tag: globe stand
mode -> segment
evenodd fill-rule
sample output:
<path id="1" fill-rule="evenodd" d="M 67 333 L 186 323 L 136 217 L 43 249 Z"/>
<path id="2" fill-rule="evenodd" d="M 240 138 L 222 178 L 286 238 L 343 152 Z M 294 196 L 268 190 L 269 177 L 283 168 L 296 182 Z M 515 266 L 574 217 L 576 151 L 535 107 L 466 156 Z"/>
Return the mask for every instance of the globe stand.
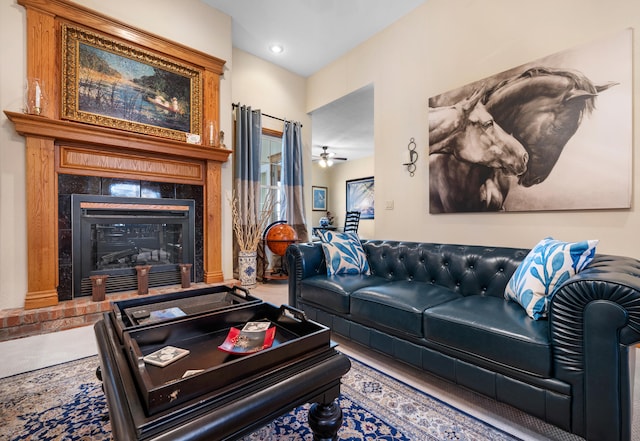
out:
<path id="1" fill-rule="evenodd" d="M 267 248 L 276 256 L 284 257 L 286 249 L 289 245 L 298 241 L 297 235 L 294 229 L 284 221 L 277 221 L 268 226 L 263 234 L 262 240 L 265 251 Z M 269 263 L 265 255 L 263 270 L 263 278 L 265 282 L 268 280 L 288 280 L 288 273 L 284 267 L 279 268 L 267 271 Z"/>
<path id="2" fill-rule="evenodd" d="M 268 267 L 269 263 L 265 258 L 264 265 L 265 265 L 263 278 L 266 280 L 288 280 L 288 274 L 284 267 L 273 269 L 269 271 L 267 267 Z"/>

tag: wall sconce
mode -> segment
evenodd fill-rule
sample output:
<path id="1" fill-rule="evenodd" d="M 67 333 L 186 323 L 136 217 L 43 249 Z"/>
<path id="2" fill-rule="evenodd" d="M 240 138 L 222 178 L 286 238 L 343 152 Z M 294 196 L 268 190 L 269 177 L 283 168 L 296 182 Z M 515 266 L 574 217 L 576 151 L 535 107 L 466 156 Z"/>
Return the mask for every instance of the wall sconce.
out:
<path id="1" fill-rule="evenodd" d="M 409 142 L 407 147 L 409 151 L 409 162 L 402 165 L 406 166 L 409 173 L 412 178 L 415 174 L 416 168 L 416 163 L 418 159 L 418 154 L 416 150 L 416 144 L 414 138 L 412 137 Z"/>

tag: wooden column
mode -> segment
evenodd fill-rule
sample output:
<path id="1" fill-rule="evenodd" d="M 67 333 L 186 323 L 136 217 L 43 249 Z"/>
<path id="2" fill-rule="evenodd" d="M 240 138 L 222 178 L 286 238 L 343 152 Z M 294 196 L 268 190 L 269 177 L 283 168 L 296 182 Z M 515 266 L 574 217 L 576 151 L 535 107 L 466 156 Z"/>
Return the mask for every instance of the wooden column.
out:
<path id="1" fill-rule="evenodd" d="M 56 44 L 55 25 L 54 16 L 36 9 L 27 8 L 26 12 L 27 16 L 27 77 L 41 79 L 45 97 L 41 116 L 51 118 L 59 118 L 59 80 L 56 56 L 58 52 Z"/>
<path id="2" fill-rule="evenodd" d="M 224 280 L 222 268 L 222 248 L 221 244 L 222 236 L 222 222 L 221 218 L 222 208 L 221 163 L 207 160 L 204 193 L 204 212 L 205 222 L 203 242 L 204 250 L 204 283 L 211 283 L 219 282 Z"/>
<path id="3" fill-rule="evenodd" d="M 27 255 L 28 269 L 27 292 L 25 298 L 25 309 L 44 307 L 58 304 L 57 286 L 58 282 L 58 239 L 57 181 L 55 171 L 54 148 L 54 140 L 50 138 L 27 136 L 26 141 L 26 174 L 27 222 Z M 41 117 L 54 118 L 59 116 L 58 104 L 59 99 L 56 57 L 57 53 L 54 16 L 40 10 L 27 8 L 27 79 L 39 78 L 45 95 Z"/>
<path id="4" fill-rule="evenodd" d="M 58 217 L 57 176 L 55 172 L 55 160 L 54 143 L 52 139 L 30 136 L 26 138 L 26 164 L 27 232 L 27 244 L 28 282 L 25 300 L 25 309 L 29 309 L 57 305 L 58 301 L 57 287 L 58 283 Z"/>
<path id="5" fill-rule="evenodd" d="M 213 121 L 215 122 L 218 131 L 220 130 L 219 111 L 219 91 L 220 75 L 216 72 L 206 69 L 203 73 L 204 94 L 203 99 L 203 109 L 202 113 L 203 117 L 202 126 L 202 141 L 205 146 L 208 139 L 208 128 L 207 123 Z"/>
<path id="6" fill-rule="evenodd" d="M 222 237 L 222 226 L 221 217 L 222 213 L 221 176 L 221 162 L 208 160 L 206 164 L 204 192 L 204 226 L 203 237 L 204 283 L 214 283 L 223 281 L 221 243 Z M 215 121 L 218 129 L 220 129 L 219 118 L 219 92 L 220 74 L 207 69 L 203 76 L 205 95 L 203 113 L 204 119 L 203 128 L 207 121 Z M 216 103 L 216 105 L 207 105 L 207 103 Z M 206 139 L 206 134 L 202 139 Z"/>

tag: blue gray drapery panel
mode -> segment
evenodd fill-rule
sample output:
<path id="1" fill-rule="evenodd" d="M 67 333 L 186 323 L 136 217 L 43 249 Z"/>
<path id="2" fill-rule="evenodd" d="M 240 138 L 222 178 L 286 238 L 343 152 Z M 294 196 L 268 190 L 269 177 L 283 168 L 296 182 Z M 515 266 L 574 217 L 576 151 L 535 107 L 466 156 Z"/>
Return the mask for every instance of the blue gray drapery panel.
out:
<path id="1" fill-rule="evenodd" d="M 259 201 L 260 195 L 260 163 L 262 127 L 260 110 L 253 110 L 249 107 L 237 105 L 236 112 L 235 143 L 234 150 L 234 193 L 241 203 L 240 206 L 241 210 L 240 215 L 244 218 L 256 218 L 259 210 L 259 203 L 249 204 L 249 201 Z M 254 212 L 248 213 L 250 204 Z"/>
<path id="2" fill-rule="evenodd" d="M 260 210 L 260 162 L 262 129 L 261 114 L 260 110 L 254 110 L 250 107 L 238 104 L 236 108 L 236 117 L 233 158 L 234 174 L 234 182 L 233 186 L 234 196 L 239 200 L 239 214 L 242 219 L 258 219 Z M 260 244 L 257 251 L 258 257 L 258 278 L 262 277 L 263 270 L 264 250 Z M 233 245 L 234 256 L 238 256 L 239 247 L 234 234 Z M 238 272 L 234 258 L 234 273 Z"/>
<path id="3" fill-rule="evenodd" d="M 282 180 L 283 196 L 280 217 L 286 220 L 288 224 L 294 228 L 300 241 L 304 242 L 308 241 L 308 234 L 304 212 L 304 194 L 303 155 L 301 131 L 302 127 L 299 122 L 293 122 L 285 121 L 284 126 L 282 142 Z"/>

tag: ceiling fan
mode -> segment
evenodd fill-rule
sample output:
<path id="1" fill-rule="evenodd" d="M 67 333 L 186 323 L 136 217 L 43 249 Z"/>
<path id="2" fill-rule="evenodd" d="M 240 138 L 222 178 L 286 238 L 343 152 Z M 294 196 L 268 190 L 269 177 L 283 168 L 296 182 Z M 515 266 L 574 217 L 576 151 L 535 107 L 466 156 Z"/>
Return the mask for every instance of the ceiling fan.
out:
<path id="1" fill-rule="evenodd" d="M 328 146 L 322 146 L 322 153 L 316 159 L 319 166 L 324 168 L 327 167 L 331 167 L 334 163 L 334 161 L 344 161 L 348 159 L 345 157 L 336 157 L 334 152 L 328 152 Z"/>

